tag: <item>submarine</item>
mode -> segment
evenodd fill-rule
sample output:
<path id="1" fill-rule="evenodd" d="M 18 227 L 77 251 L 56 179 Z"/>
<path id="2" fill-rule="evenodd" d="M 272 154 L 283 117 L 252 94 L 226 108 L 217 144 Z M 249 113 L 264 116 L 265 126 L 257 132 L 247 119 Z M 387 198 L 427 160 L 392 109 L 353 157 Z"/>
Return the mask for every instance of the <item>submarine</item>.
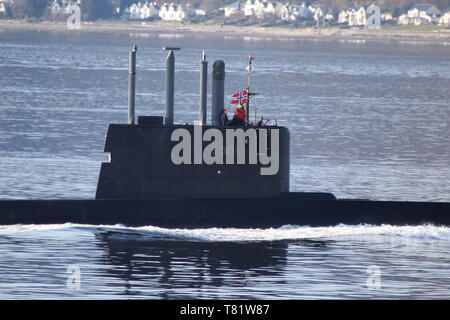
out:
<path id="1" fill-rule="evenodd" d="M 168 228 L 278 228 L 285 225 L 310 226 L 327 226 L 341 224 L 369 224 L 418 225 L 423 224 L 450 225 L 450 203 L 443 202 L 377 201 L 365 199 L 340 199 L 329 193 L 290 191 L 290 133 L 288 128 L 269 121 L 251 123 L 249 119 L 251 65 L 253 57 L 249 56 L 248 74 L 249 79 L 245 97 L 246 118 L 243 123 L 231 124 L 222 122 L 225 99 L 225 62 L 217 59 L 212 65 L 212 101 L 210 109 L 211 119 L 207 121 L 208 64 L 204 53 L 200 62 L 200 81 L 199 120 L 192 124 L 182 124 L 174 122 L 174 100 L 175 52 L 180 48 L 164 47 L 168 53 L 166 63 L 166 95 L 165 116 L 138 116 L 136 122 L 135 107 L 136 45 L 129 53 L 128 123 L 108 124 L 104 152 L 109 153 L 109 160 L 101 165 L 95 197 L 91 199 L 71 200 L 64 199 L 46 200 L 0 200 L 0 225 L 31 224 L 58 224 L 69 223 L 99 225 L 121 225 L 133 227 L 149 225 Z"/>

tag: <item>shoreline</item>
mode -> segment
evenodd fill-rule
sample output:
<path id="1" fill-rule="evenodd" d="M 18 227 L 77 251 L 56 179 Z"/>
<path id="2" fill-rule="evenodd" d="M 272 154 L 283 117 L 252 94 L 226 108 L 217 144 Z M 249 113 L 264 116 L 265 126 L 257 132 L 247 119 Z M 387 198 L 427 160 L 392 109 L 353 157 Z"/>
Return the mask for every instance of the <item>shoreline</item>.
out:
<path id="1" fill-rule="evenodd" d="M 0 33 L 4 31 L 27 31 L 50 32 L 70 32 L 123 33 L 155 33 L 159 32 L 179 34 L 200 33 L 208 35 L 219 34 L 225 36 L 269 38 L 293 38 L 323 40 L 349 40 L 362 41 L 366 40 L 383 41 L 412 41 L 450 45 L 450 28 L 437 28 L 433 30 L 418 30 L 413 25 L 409 28 L 389 27 L 379 30 L 346 29 L 335 27 L 330 27 L 318 29 L 310 28 L 271 27 L 241 26 L 210 24 L 188 24 L 172 22 L 149 22 L 107 21 L 83 22 L 80 30 L 68 30 L 66 22 L 56 21 L 28 22 L 21 20 L 0 20 Z"/>

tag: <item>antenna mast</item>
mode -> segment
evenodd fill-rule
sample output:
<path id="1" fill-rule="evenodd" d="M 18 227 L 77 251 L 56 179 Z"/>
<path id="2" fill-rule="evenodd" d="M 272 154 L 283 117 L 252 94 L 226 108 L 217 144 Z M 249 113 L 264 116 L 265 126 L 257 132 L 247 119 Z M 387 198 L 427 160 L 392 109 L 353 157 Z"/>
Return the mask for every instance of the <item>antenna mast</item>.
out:
<path id="1" fill-rule="evenodd" d="M 251 97 L 250 88 L 250 76 L 253 70 L 252 61 L 254 60 L 254 56 L 250 55 L 248 55 L 247 60 L 248 58 L 247 75 L 248 79 L 247 94 L 246 114 L 246 120 L 248 125 L 249 121 L 249 117 L 250 101 L 250 95 Z"/>

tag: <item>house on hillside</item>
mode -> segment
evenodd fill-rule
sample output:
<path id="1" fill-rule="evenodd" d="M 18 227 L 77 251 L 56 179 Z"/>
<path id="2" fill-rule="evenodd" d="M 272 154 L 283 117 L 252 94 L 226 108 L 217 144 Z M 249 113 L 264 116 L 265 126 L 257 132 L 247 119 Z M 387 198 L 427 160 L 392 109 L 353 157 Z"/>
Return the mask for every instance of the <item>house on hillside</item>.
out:
<path id="1" fill-rule="evenodd" d="M 267 1 L 267 0 L 245 0 L 235 2 L 227 6 L 220 8 L 220 10 L 224 12 L 224 16 L 228 17 L 234 14 L 241 12 L 247 17 L 254 16 L 259 19 L 263 19 L 272 16 L 278 17 L 282 20 L 287 21 L 308 20 L 309 19 L 320 20 L 324 15 L 324 13 L 320 7 L 306 6 L 304 2 L 302 5 L 292 5 L 287 3 Z"/>
<path id="2" fill-rule="evenodd" d="M 242 1 L 238 1 L 233 3 L 219 9 L 219 10 L 224 12 L 224 16 L 227 17 L 238 13 L 242 11 L 243 11 L 243 6 L 241 2 Z"/>
<path id="3" fill-rule="evenodd" d="M 207 11 L 203 9 L 195 9 L 194 11 L 195 15 L 200 16 L 205 16 L 207 15 Z"/>
<path id="4" fill-rule="evenodd" d="M 130 6 L 129 8 L 125 9 L 123 16 L 127 18 L 128 19 L 137 20 L 141 20 L 153 18 L 158 17 L 160 9 L 158 5 L 154 2 L 138 2 L 140 3 L 135 3 Z"/>
<path id="5" fill-rule="evenodd" d="M 282 20 L 291 21 L 296 21 L 299 15 L 300 9 L 300 7 L 295 5 L 290 5 L 286 4 L 288 5 L 284 5 L 282 12 L 283 13 L 281 17 Z"/>
<path id="6" fill-rule="evenodd" d="M 259 4 L 259 0 L 247 0 L 244 4 L 242 8 L 243 11 L 245 16 L 250 16 L 255 15 L 256 10 Z"/>
<path id="7" fill-rule="evenodd" d="M 10 13 L 11 6 L 13 2 L 13 0 L 0 0 L 0 18 L 7 18 Z"/>
<path id="8" fill-rule="evenodd" d="M 439 18 L 438 23 L 439 25 L 450 26 L 450 11 L 448 11 Z"/>
<path id="9" fill-rule="evenodd" d="M 324 19 L 324 21 L 330 24 L 334 22 L 335 20 L 335 15 L 330 11 L 328 11 L 325 15 L 323 19 Z"/>
<path id="10" fill-rule="evenodd" d="M 339 14 L 338 19 L 338 23 L 343 24 L 350 26 L 366 26 L 367 24 L 367 19 L 366 10 L 364 7 L 360 7 L 357 11 L 355 8 L 350 8 L 342 10 Z"/>
<path id="11" fill-rule="evenodd" d="M 64 18 L 68 15 L 73 14 L 72 13 L 71 9 L 73 5 L 80 5 L 80 1 L 78 0 L 54 0 L 50 8 L 52 17 L 55 19 L 56 18 Z"/>
<path id="12" fill-rule="evenodd" d="M 0 2 L 0 18 L 5 18 L 7 16 L 8 4 L 8 3 L 1 1 Z"/>
<path id="13" fill-rule="evenodd" d="M 280 17 L 280 13 L 283 6 L 282 4 L 278 2 L 274 2 L 262 1 L 262 3 L 261 1 L 256 9 L 255 13 L 258 18 L 263 19 L 269 16 L 275 16 Z"/>
<path id="14" fill-rule="evenodd" d="M 152 18 L 159 17 L 159 13 L 160 9 L 156 2 L 145 2 L 147 3 L 143 4 L 140 11 L 141 15 L 140 19 L 147 19 Z"/>
<path id="15" fill-rule="evenodd" d="M 195 10 L 190 7 L 189 4 L 185 5 L 179 4 L 181 5 L 169 4 L 165 3 L 160 6 L 155 2 L 148 2 L 141 2 L 132 4 L 131 6 L 125 9 L 122 15 L 122 19 L 140 20 L 149 19 L 159 18 L 165 21 L 182 21 L 187 19 L 193 16 L 198 15 L 202 16 L 206 15 L 206 10 Z"/>
<path id="16" fill-rule="evenodd" d="M 298 18 L 301 19 L 309 19 L 313 18 L 313 12 L 310 8 L 305 5 L 303 2 L 298 13 Z"/>
<path id="17" fill-rule="evenodd" d="M 275 14 L 274 5 L 270 2 L 260 2 L 258 6 L 256 6 L 255 13 L 256 16 L 260 19 L 262 19 L 269 14 Z"/>
<path id="18" fill-rule="evenodd" d="M 126 18 L 134 20 L 136 19 L 140 19 L 140 8 L 138 3 L 134 3 L 128 8 L 124 11 L 124 14 L 129 16 Z"/>
<path id="19" fill-rule="evenodd" d="M 290 19 L 290 12 L 288 6 L 289 5 L 282 5 L 279 11 L 278 16 L 279 16 L 281 20 L 285 21 L 289 21 Z"/>
<path id="20" fill-rule="evenodd" d="M 261 19 L 269 15 L 273 15 L 280 16 L 280 11 L 284 4 L 277 2 L 272 2 L 264 0 L 247 0 L 246 2 L 241 4 L 241 10 L 243 11 L 245 16 L 256 16 Z"/>
<path id="21" fill-rule="evenodd" d="M 355 16 L 354 17 L 354 25 L 357 26 L 366 26 L 367 24 L 367 19 L 366 10 L 364 7 L 360 7 L 356 12 Z"/>
<path id="22" fill-rule="evenodd" d="M 352 16 L 355 9 L 351 8 L 346 8 L 348 9 L 344 9 L 341 11 L 340 12 L 338 16 L 338 23 L 341 24 L 348 24 L 350 19 L 350 16 Z"/>
<path id="23" fill-rule="evenodd" d="M 291 21 L 304 20 L 313 19 L 313 11 L 303 3 L 301 6 L 293 5 L 285 5 L 279 10 L 280 14 L 279 15 L 281 19 L 287 21 Z"/>
<path id="24" fill-rule="evenodd" d="M 418 25 L 427 24 L 438 23 L 439 18 L 443 13 L 435 6 L 431 4 L 418 4 L 413 7 L 405 14 L 401 15 L 398 19 L 398 24 L 405 25 Z"/>
<path id="25" fill-rule="evenodd" d="M 323 17 L 324 17 L 324 13 L 322 9 L 319 7 L 317 7 L 309 6 L 309 10 L 311 11 L 313 19 L 318 23 L 320 23 L 321 22 Z"/>
<path id="26" fill-rule="evenodd" d="M 410 11 L 415 11 L 419 13 L 419 15 L 425 15 L 425 14 L 432 17 L 438 17 L 442 15 L 442 12 L 435 6 L 431 4 L 418 4 L 414 6 Z"/>
<path id="27" fill-rule="evenodd" d="M 384 12 L 386 13 L 381 13 L 381 16 L 380 17 L 382 22 L 390 22 L 394 21 L 393 15 L 394 14 L 390 13 Z"/>
<path id="28" fill-rule="evenodd" d="M 60 13 L 66 12 L 62 2 L 58 0 L 56 0 L 52 3 L 51 8 L 51 12 L 53 17 L 54 16 Z"/>
<path id="29" fill-rule="evenodd" d="M 191 9 L 189 5 L 179 5 L 171 4 L 169 5 L 165 4 L 160 7 L 159 14 L 159 16 L 162 20 L 167 21 L 182 21 L 187 19 L 195 14 L 193 10 Z"/>

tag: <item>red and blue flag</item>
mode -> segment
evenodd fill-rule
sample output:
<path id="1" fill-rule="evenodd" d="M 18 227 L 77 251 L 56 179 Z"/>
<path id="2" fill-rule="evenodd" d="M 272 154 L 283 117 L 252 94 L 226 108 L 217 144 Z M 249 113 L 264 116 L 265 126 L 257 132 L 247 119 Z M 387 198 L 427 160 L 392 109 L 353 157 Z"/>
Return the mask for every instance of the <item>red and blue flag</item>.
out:
<path id="1" fill-rule="evenodd" d="M 248 90 L 244 90 L 244 91 L 236 93 L 232 95 L 232 99 L 230 103 L 231 104 L 246 104 L 248 100 Z"/>

